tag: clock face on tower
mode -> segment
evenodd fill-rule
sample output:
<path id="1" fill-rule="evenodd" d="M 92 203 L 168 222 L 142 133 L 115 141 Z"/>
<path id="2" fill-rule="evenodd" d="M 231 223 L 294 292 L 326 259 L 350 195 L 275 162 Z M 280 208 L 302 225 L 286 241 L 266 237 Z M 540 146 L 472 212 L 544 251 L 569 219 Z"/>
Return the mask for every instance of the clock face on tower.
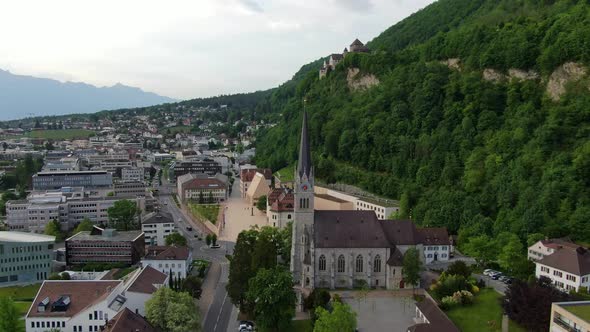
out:
<path id="1" fill-rule="evenodd" d="M 308 189 L 308 188 L 307 184 L 303 184 L 301 187 L 302 191 L 307 191 Z"/>

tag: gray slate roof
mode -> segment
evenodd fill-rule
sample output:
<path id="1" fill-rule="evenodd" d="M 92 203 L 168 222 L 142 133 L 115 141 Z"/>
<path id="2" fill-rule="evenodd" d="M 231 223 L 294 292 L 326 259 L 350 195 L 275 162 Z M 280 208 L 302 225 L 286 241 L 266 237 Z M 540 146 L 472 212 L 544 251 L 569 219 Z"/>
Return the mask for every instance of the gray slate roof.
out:
<path id="1" fill-rule="evenodd" d="M 568 247 L 564 247 L 538 261 L 538 263 L 544 265 L 570 273 L 574 274 L 578 276 L 582 276 L 590 274 L 590 251 L 581 247 L 574 249 Z"/>
<path id="2" fill-rule="evenodd" d="M 393 246 L 386 237 L 380 224 L 378 219 L 373 211 L 364 211 L 316 210 L 314 214 L 314 234 L 316 247 L 323 248 L 387 248 Z"/>

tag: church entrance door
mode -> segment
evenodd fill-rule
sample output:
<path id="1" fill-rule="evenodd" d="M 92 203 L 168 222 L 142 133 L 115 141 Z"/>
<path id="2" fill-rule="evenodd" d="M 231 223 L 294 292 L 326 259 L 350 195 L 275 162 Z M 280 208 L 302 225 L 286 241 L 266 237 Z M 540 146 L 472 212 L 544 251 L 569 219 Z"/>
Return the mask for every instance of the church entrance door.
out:
<path id="1" fill-rule="evenodd" d="M 404 288 L 404 280 L 401 280 L 399 284 L 399 288 L 402 289 Z"/>

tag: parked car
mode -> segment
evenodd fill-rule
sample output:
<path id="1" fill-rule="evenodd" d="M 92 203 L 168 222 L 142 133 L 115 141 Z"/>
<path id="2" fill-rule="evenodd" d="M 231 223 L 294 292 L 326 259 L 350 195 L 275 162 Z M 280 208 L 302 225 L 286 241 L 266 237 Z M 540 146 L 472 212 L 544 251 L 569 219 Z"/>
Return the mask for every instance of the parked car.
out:
<path id="1" fill-rule="evenodd" d="M 508 285 L 512 284 L 513 280 L 514 279 L 510 277 L 506 277 L 503 281 L 504 283 Z"/>
<path id="2" fill-rule="evenodd" d="M 254 331 L 254 323 L 250 321 L 240 321 L 238 331 L 241 332 L 247 332 Z"/>
<path id="3" fill-rule="evenodd" d="M 494 270 L 490 269 L 486 269 L 483 271 L 483 275 L 489 276 L 492 272 L 496 272 Z"/>
<path id="4" fill-rule="evenodd" d="M 209 247 L 215 249 L 220 248 L 220 245 L 218 244 L 213 244 Z"/>
<path id="5" fill-rule="evenodd" d="M 187 231 L 192 231 L 193 230 L 192 227 L 188 226 L 186 228 Z"/>
<path id="6" fill-rule="evenodd" d="M 498 278 L 498 282 L 499 281 L 503 282 L 510 277 L 502 275 Z"/>
<path id="7" fill-rule="evenodd" d="M 491 279 L 496 280 L 498 280 L 502 275 L 502 273 L 500 272 L 496 272 L 490 275 Z"/>

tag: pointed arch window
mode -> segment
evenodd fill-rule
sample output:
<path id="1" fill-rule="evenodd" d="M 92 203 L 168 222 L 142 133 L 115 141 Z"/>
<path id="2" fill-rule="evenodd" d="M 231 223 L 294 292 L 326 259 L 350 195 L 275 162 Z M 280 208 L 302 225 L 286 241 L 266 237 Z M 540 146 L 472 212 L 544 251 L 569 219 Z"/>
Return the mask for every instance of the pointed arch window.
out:
<path id="1" fill-rule="evenodd" d="M 360 273 L 363 272 L 363 259 L 362 255 L 358 255 L 356 258 L 356 272 Z"/>
<path id="2" fill-rule="evenodd" d="M 376 255 L 374 259 L 373 270 L 373 272 L 380 273 L 381 271 L 381 259 L 380 255 Z"/>
<path id="3" fill-rule="evenodd" d="M 338 258 L 337 264 L 338 272 L 345 272 L 345 259 L 343 255 L 340 255 Z"/>
<path id="4" fill-rule="evenodd" d="M 321 271 L 325 271 L 326 269 L 326 257 L 323 255 L 322 254 L 319 258 L 319 270 Z"/>

